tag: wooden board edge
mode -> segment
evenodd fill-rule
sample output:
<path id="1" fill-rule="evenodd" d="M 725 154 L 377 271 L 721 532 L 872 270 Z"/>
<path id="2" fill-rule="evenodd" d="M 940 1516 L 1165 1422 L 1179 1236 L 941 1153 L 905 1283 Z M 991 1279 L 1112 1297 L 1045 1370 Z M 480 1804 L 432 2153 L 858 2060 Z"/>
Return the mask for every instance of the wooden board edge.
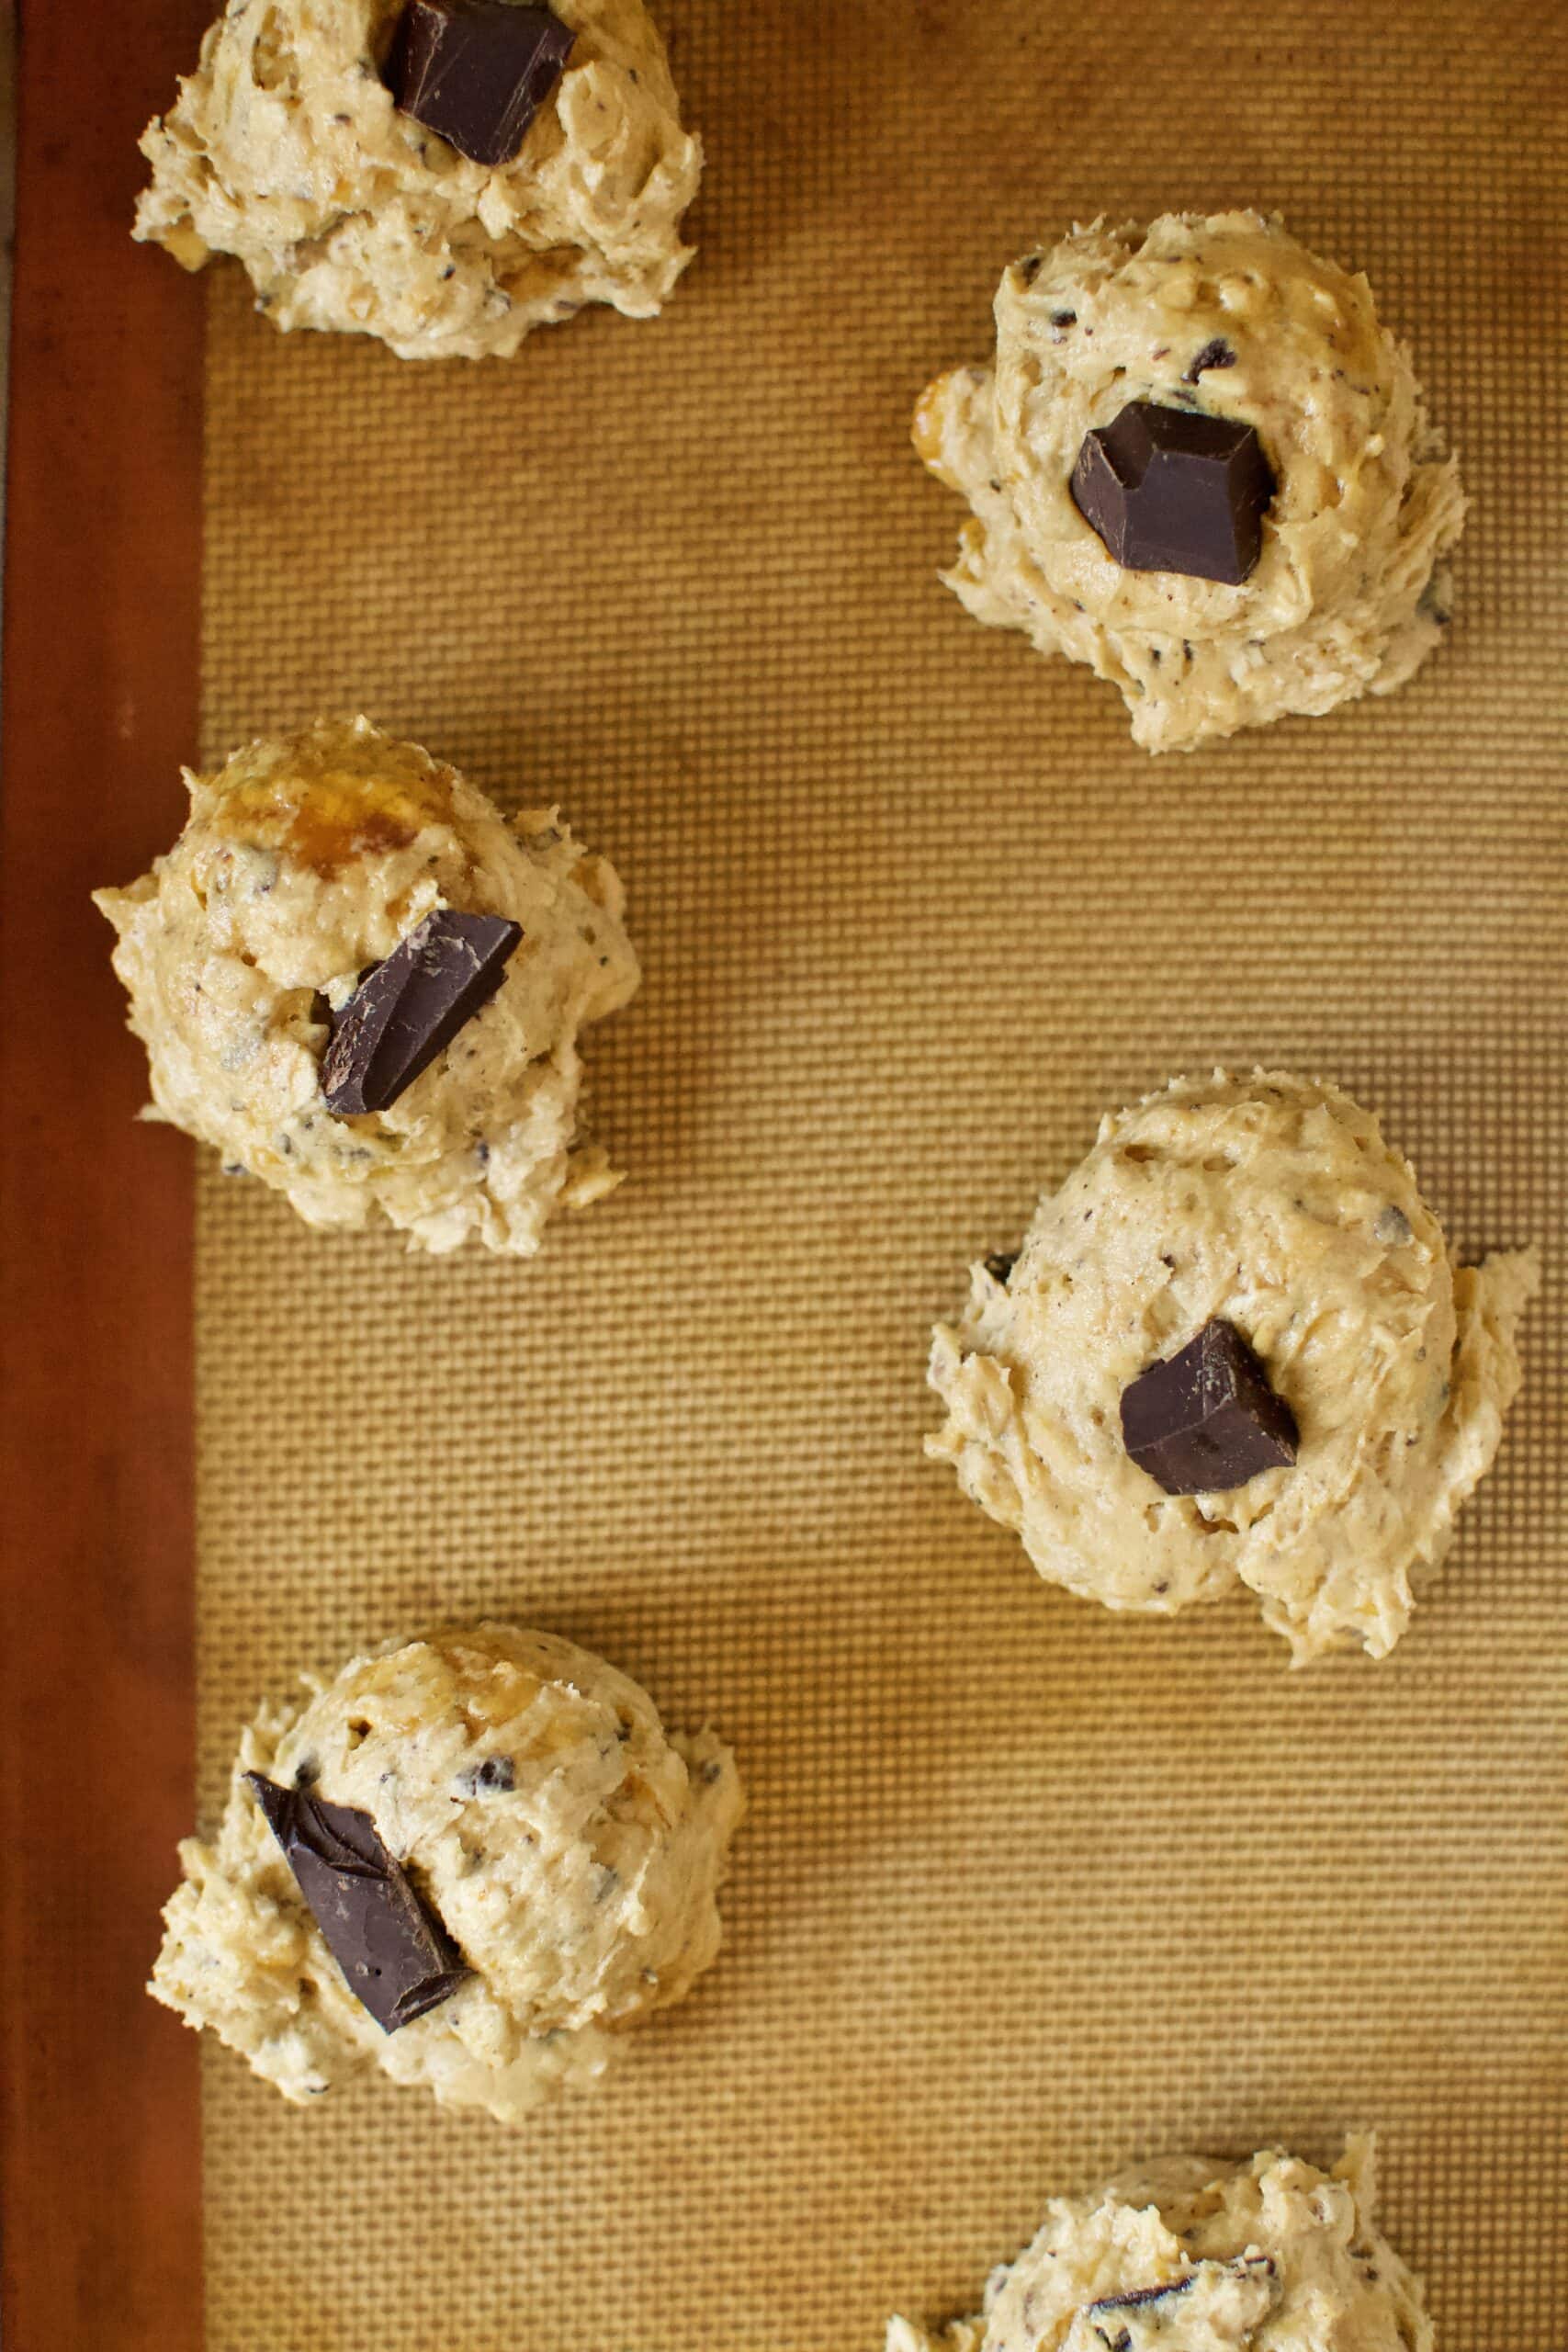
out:
<path id="1" fill-rule="evenodd" d="M 127 233 L 142 167 L 136 136 L 194 60 L 206 10 L 192 0 L 133 0 L 95 32 L 76 11 L 20 0 L 16 285 L 7 461 L 0 810 L 0 1065 L 11 1125 L 0 1181 L 0 1346 L 5 1353 L 6 1638 L 0 1648 L 0 1790 L 6 1997 L 0 2005 L 0 2335 L 11 2351 L 194 2352 L 202 2340 L 197 2043 L 142 1990 L 194 1802 L 193 1171 L 188 1144 L 136 1118 L 146 1083 L 89 888 L 132 878 L 178 830 L 181 763 L 195 756 L 198 719 L 202 305 L 198 286 Z"/>

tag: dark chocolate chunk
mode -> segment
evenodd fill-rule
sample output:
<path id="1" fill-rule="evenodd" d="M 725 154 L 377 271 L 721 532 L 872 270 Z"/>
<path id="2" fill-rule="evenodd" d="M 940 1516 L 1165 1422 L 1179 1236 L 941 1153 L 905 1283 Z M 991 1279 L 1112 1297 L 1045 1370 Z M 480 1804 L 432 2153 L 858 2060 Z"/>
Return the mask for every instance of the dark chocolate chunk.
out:
<path id="1" fill-rule="evenodd" d="M 246 1774 L 304 1898 L 350 1989 L 384 2031 L 393 2032 L 449 1997 L 468 1973 L 457 1948 L 413 1888 L 402 1868 L 382 1843 L 370 1815 L 354 1808 L 328 1804 L 299 1788 L 284 1788 L 254 1772 Z"/>
<path id="2" fill-rule="evenodd" d="M 457 1785 L 460 1794 L 469 1797 L 486 1794 L 510 1793 L 515 1787 L 514 1761 L 511 1756 L 491 1756 L 467 1769 L 457 1776 Z"/>
<path id="3" fill-rule="evenodd" d="M 1275 492 L 1275 480 L 1255 428 L 1239 421 L 1138 401 L 1126 406 L 1110 424 L 1091 431 L 1082 444 L 1069 485 L 1074 503 L 1118 563 L 1134 571 L 1168 571 L 1237 585 L 1248 578 L 1261 551 L 1263 517 Z"/>
<path id="4" fill-rule="evenodd" d="M 1122 1428 L 1128 1454 L 1169 1495 L 1231 1490 L 1266 1471 L 1295 1463 L 1299 1431 L 1291 1408 L 1270 1388 L 1265 1368 L 1242 1334 L 1230 1322 L 1216 1317 L 1174 1356 L 1151 1365 L 1124 1388 L 1121 1400 Z"/>
<path id="5" fill-rule="evenodd" d="M 500 988 L 507 960 L 524 937 L 521 926 L 503 918 L 441 910 L 426 917 L 383 962 L 374 967 L 334 1019 L 320 1077 L 328 1109 L 341 1116 L 379 1111 L 393 1103 Z"/>
<path id="6" fill-rule="evenodd" d="M 1236 365 L 1237 356 L 1234 348 L 1223 337 L 1215 337 L 1203 345 L 1192 359 L 1182 378 L 1186 383 L 1194 384 L 1205 370 L 1226 368 Z"/>
<path id="7" fill-rule="evenodd" d="M 536 113 L 553 92 L 576 38 L 547 7 L 512 0 L 408 0 L 394 32 L 384 77 L 398 107 L 478 164 L 495 167 L 515 158 Z"/>

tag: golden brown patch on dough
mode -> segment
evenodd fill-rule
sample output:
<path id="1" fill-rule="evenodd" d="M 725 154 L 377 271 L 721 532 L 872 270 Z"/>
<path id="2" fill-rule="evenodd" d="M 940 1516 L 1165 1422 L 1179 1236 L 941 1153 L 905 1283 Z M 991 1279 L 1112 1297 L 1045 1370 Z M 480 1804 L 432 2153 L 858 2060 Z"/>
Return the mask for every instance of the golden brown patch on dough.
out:
<path id="1" fill-rule="evenodd" d="M 328 880 L 360 857 L 396 851 L 409 846 L 426 827 L 451 823 L 450 772 L 433 767 L 425 776 L 407 775 L 396 780 L 327 768 L 307 780 L 275 775 L 245 780 L 225 796 L 220 820 L 222 831 L 237 840 L 278 850 Z"/>
<path id="2" fill-rule="evenodd" d="M 941 399 L 945 388 L 946 377 L 936 379 L 926 387 L 917 404 L 911 435 L 917 452 L 928 466 L 934 466 L 940 461 L 942 451 L 942 435 L 940 416 Z"/>

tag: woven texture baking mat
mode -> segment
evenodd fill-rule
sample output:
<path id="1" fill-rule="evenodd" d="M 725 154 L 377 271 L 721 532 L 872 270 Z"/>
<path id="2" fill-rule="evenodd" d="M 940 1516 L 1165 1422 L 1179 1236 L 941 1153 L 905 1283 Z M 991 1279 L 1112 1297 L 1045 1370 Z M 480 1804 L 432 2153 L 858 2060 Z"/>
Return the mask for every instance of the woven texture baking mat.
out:
<path id="1" fill-rule="evenodd" d="M 207 2071 L 209 2341 L 228 2352 L 874 2352 L 886 2312 L 971 2309 L 987 2267 L 1028 2235 L 1048 2193 L 1146 2153 L 1284 2141 L 1323 2155 L 1357 2122 L 1382 2130 L 1389 2230 L 1429 2277 L 1446 2352 L 1543 2352 L 1562 2345 L 1568 2266 L 1562 1393 L 1564 665 L 1562 28 L 1545 7 L 1150 5 L 1056 24 L 1036 0 L 681 1 L 674 63 L 709 153 L 695 267 L 659 323 L 583 317 L 502 366 L 402 367 L 370 344 L 273 334 L 231 271 L 211 280 L 205 679 L 207 754 L 261 729 L 358 706 L 453 758 L 505 802 L 555 798 L 627 876 L 646 986 L 590 1043 L 596 1122 L 631 1179 L 611 1203 L 558 1227 L 536 1264 L 415 1261 L 394 1240 L 312 1238 L 264 1192 L 204 1175 L 199 1280 L 201 1801 L 210 1820 L 238 1722 L 295 1670 L 437 1615 L 506 1611 L 604 1649 L 680 1724 L 712 1719 L 738 1746 L 754 1802 L 728 1896 L 728 1955 L 687 2007 L 627 2042 L 619 2074 L 516 2138 L 377 2085 L 301 2115 L 216 2051 Z M 1393 1661 L 1292 1674 L 1247 1604 L 1159 1625 L 1120 1623 L 1048 1589 L 921 1453 L 927 1329 L 1089 1142 L 1098 1113 L 1180 1069 L 1258 1058 L 1334 1075 L 1382 1111 L 1462 1250 L 1542 1239 L 1551 1284 L 1527 1326 L 1528 1391 L 1449 1569 Z M 1371 277 L 1460 447 L 1474 501 L 1451 639 L 1404 695 L 1160 763 L 1132 749 L 1115 693 L 972 623 L 937 582 L 962 514 L 908 448 L 910 403 L 932 371 L 988 350 L 990 294 L 1007 258 L 1073 219 L 1258 200 Z"/>

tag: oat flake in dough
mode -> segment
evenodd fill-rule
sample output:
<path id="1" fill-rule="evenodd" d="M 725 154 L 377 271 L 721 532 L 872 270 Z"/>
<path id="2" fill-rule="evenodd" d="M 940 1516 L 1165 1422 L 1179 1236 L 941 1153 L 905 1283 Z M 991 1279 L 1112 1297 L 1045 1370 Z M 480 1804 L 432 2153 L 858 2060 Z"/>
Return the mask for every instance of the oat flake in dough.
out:
<path id="1" fill-rule="evenodd" d="M 1237 2166 L 1201 2158 L 1172 2158 L 1120 2177 L 1094 2195 L 1053 2199 L 1039 2234 L 1015 2260 L 992 2273 L 981 2314 L 931 2334 L 898 2317 L 889 2324 L 885 2352 L 1434 2352 L 1435 2336 L 1416 2279 L 1375 2226 L 1373 2143 L 1369 2135 L 1355 2137 L 1328 2173 L 1275 2149 Z"/>
<path id="2" fill-rule="evenodd" d="M 1007 1279 L 977 1264 L 963 1319 L 935 1330 L 929 1378 L 946 1407 L 945 1425 L 926 1444 L 991 1517 L 1017 1532 L 1040 1575 L 1114 1610 L 1165 1615 L 1248 1586 L 1299 1664 L 1342 1647 L 1384 1657 L 1408 1625 L 1414 1575 L 1445 1555 L 1458 1510 L 1490 1464 L 1520 1378 L 1515 1329 L 1540 1276 L 1533 1250 L 1490 1255 L 1479 1268 L 1455 1268 L 1409 1164 L 1385 1143 L 1375 1119 L 1334 1086 L 1274 1071 L 1238 1080 L 1220 1070 L 1208 1080 L 1183 1079 L 1103 1121 L 1094 1148 L 1057 1193 L 1043 1199 Z M 1125 1453 L 1119 1422 L 1121 1392 L 1147 1364 L 1174 1353 L 1216 1316 L 1233 1322 L 1257 1351 L 1300 1426 L 1298 1461 L 1224 1493 L 1169 1497 Z"/>
<path id="3" fill-rule="evenodd" d="M 361 1656 L 301 1702 L 265 1709 L 243 1734 L 217 1841 L 182 1845 L 183 1882 L 165 1909 L 166 1932 L 149 1990 L 197 2028 L 209 2027 L 293 2101 L 309 2101 L 367 2067 L 430 2090 L 440 2102 L 517 2121 L 562 2082 L 584 2082 L 604 2071 L 616 2031 L 682 1998 L 717 1955 L 721 1931 L 715 1896 L 744 1803 L 731 1754 L 712 1733 L 666 1735 L 648 1693 L 604 1660 L 558 1637 L 488 1621 Z M 367 1813 L 473 1972 L 449 1999 L 394 2033 L 384 2033 L 346 1986 L 243 1774 L 251 1770 Z"/>
<path id="4" fill-rule="evenodd" d="M 576 842 L 554 808 L 525 810 L 510 822 L 455 770 L 359 719 L 251 743 L 211 776 L 187 775 L 191 812 L 175 848 L 130 888 L 96 894 L 118 935 L 113 963 L 130 997 L 130 1025 L 147 1046 L 155 1114 L 218 1148 L 230 1172 L 247 1171 L 281 1192 L 310 1225 L 357 1227 L 383 1216 L 425 1250 L 447 1252 L 472 1237 L 497 1252 L 532 1254 L 553 1209 L 588 1204 L 619 1182 L 602 1151 L 579 1136 L 580 1030 L 628 1001 L 639 973 L 621 921 L 625 893 L 612 866 Z M 319 1077 L 332 1009 L 434 909 L 446 907 L 513 918 L 525 933 L 498 991 L 397 1101 L 378 1114 L 338 1117 L 326 1109 Z"/>
<path id="5" fill-rule="evenodd" d="M 1450 606 L 1446 556 L 1460 536 L 1465 510 L 1456 468 L 1428 417 L 1406 347 L 1379 322 L 1368 281 L 1311 254 L 1274 219 L 1243 210 L 1215 216 L 1164 215 L 1145 231 L 1096 224 L 1010 266 L 997 294 L 995 363 L 953 369 L 927 388 L 913 435 L 925 463 L 973 507 L 948 582 L 978 620 L 1025 630 L 1039 650 L 1086 664 L 1121 688 L 1137 742 L 1152 752 L 1188 748 L 1291 713 L 1321 714 L 1364 693 L 1386 694 L 1404 684 L 1437 643 Z M 1136 401 L 1190 407 L 1255 426 L 1278 481 L 1256 570 L 1237 587 L 1168 572 L 1122 571 L 1071 501 L 1069 479 L 1085 435 Z M 1197 358 L 1214 348 L 1230 358 L 1189 379 Z"/>
<path id="6" fill-rule="evenodd" d="M 402 0 L 236 0 L 206 33 L 197 71 L 181 83 L 177 102 L 142 135 L 153 178 L 139 202 L 134 235 L 162 243 L 190 269 L 224 252 L 243 263 L 263 309 L 276 325 L 376 334 L 402 358 L 510 356 L 531 330 L 599 301 L 634 318 L 655 315 L 693 255 L 678 232 L 701 175 L 700 142 L 682 130 L 661 39 L 640 0 L 555 0 L 554 12 L 577 36 L 565 73 L 530 126 L 516 159 L 497 168 L 476 164 L 397 108 L 379 74 Z"/>

